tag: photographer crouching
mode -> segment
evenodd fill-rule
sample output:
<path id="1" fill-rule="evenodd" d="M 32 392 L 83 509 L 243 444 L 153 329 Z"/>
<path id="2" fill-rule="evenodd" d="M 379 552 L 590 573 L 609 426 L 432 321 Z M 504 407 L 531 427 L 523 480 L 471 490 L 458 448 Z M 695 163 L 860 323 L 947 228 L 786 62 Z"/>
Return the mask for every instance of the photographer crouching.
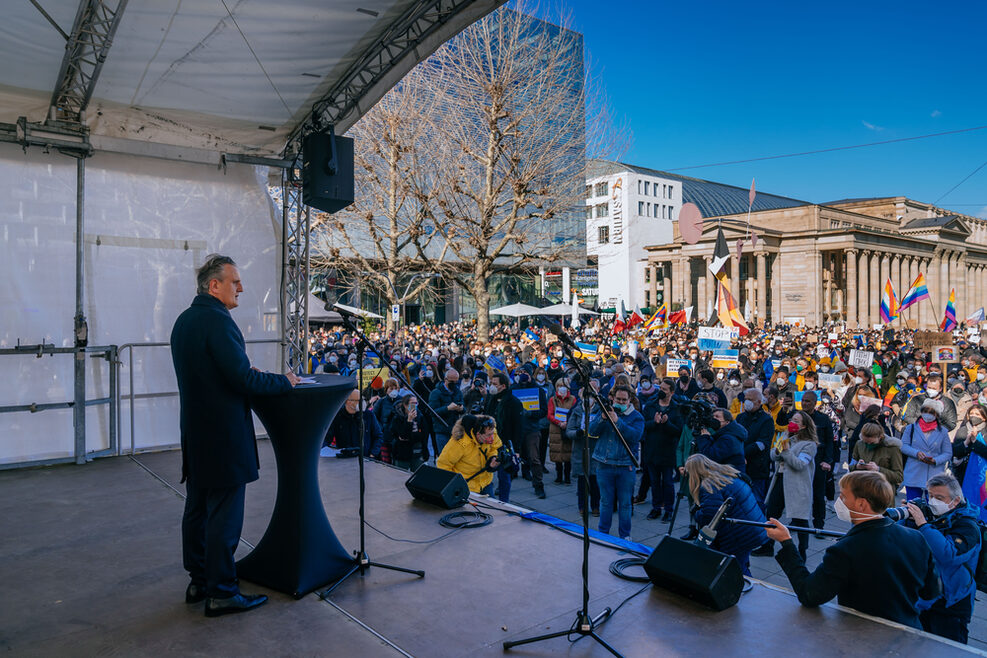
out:
<path id="1" fill-rule="evenodd" d="M 919 614 L 924 631 L 965 644 L 968 640 L 968 627 L 972 614 L 976 589 L 975 573 L 981 549 L 981 533 L 977 523 L 978 511 L 965 501 L 960 483 L 951 474 L 941 473 L 930 478 L 926 485 L 929 497 L 927 504 L 921 506 L 912 501 L 906 504 L 909 518 L 905 522 L 905 526 L 917 528 L 928 544 L 939 572 L 943 590 L 941 596 Z"/>
<path id="2" fill-rule="evenodd" d="M 502 458 L 505 461 L 511 457 L 501 454 L 502 443 L 496 432 L 494 418 L 468 414 L 461 417 L 452 428 L 450 440 L 446 443 L 436 462 L 437 468 L 461 474 L 466 480 L 471 493 L 493 494 L 493 475 L 500 467 Z"/>

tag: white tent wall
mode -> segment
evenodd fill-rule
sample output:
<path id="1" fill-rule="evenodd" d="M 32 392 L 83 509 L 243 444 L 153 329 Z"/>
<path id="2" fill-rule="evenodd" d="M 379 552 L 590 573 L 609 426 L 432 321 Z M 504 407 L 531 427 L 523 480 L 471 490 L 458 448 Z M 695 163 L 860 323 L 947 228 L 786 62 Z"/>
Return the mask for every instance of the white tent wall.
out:
<path id="1" fill-rule="evenodd" d="M 213 251 L 229 255 L 238 263 L 245 289 L 233 314 L 247 341 L 276 340 L 279 334 L 280 218 L 266 192 L 267 170 L 233 163 L 225 168 L 100 152 L 85 162 L 85 309 L 89 330 L 89 345 L 123 345 L 135 343 L 168 343 L 173 322 L 195 294 L 194 269 Z M 75 286 L 76 161 L 64 155 L 0 144 L 0 276 L 6 285 L 0 286 L 0 347 L 43 343 L 72 347 Z M 178 444 L 178 399 L 174 396 L 134 400 L 134 435 L 130 434 L 130 375 L 136 395 L 175 392 L 177 387 L 168 347 L 137 347 L 121 351 L 120 381 L 121 407 L 120 444 L 128 450 L 132 438 L 137 449 Z M 20 412 L 0 414 L 0 464 L 66 457 L 73 455 L 72 410 L 60 409 L 36 413 Z M 0 406 L 67 402 L 73 399 L 72 355 L 0 357 Z M 109 446 L 109 411 L 105 404 L 87 410 L 87 453 Z M 87 399 L 108 397 L 110 364 L 102 358 L 87 358 Z M 278 369 L 278 345 L 270 343 L 247 345 L 252 363 L 262 369 Z"/>

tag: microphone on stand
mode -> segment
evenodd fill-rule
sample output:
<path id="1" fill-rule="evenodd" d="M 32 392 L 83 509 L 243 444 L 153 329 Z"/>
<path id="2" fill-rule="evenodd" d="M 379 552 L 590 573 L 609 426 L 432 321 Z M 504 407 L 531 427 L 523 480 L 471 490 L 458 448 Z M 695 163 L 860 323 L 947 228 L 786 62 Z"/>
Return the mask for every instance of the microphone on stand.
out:
<path id="1" fill-rule="evenodd" d="M 733 503 L 733 497 L 728 497 L 717 511 L 709 523 L 699 531 L 697 543 L 701 543 L 707 546 L 711 546 L 717 535 L 717 528 Z"/>
<path id="2" fill-rule="evenodd" d="M 546 325 L 550 333 L 556 336 L 559 340 L 561 342 L 573 349 L 578 349 L 572 339 L 564 330 L 560 324 L 546 320 Z"/>

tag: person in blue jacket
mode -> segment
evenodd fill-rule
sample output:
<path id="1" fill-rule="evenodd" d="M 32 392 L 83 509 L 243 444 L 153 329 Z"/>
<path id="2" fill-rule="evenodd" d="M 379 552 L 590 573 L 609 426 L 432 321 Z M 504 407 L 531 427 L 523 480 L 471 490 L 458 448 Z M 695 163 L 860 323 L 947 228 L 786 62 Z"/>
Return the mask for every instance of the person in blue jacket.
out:
<path id="1" fill-rule="evenodd" d="M 741 473 L 746 473 L 746 462 L 744 444 L 747 438 L 747 432 L 745 428 L 733 419 L 732 415 L 727 409 L 717 408 L 712 415 L 714 420 L 720 425 L 711 435 L 706 429 L 696 437 L 696 452 L 701 453 L 718 463 L 731 465 Z"/>
<path id="2" fill-rule="evenodd" d="M 186 483 L 187 495 L 182 522 L 183 562 L 191 581 L 186 591 L 186 603 L 206 601 L 205 614 L 210 617 L 253 609 L 266 601 L 266 595 L 243 595 L 239 591 L 234 558 L 243 523 L 245 485 L 258 479 L 259 461 L 249 398 L 288 392 L 299 380 L 292 372 L 285 375 L 262 372 L 252 367 L 246 354 L 244 339 L 230 313 L 243 289 L 236 263 L 230 257 L 211 255 L 197 272 L 197 296 L 176 321 L 169 339 L 180 397 L 180 435 L 182 450 L 182 482 Z"/>
<path id="3" fill-rule="evenodd" d="M 911 503 L 907 504 L 910 514 L 907 525 L 916 527 L 930 547 L 942 584 L 942 595 L 934 601 L 920 603 L 920 621 L 925 631 L 965 644 L 968 640 L 968 626 L 971 620 L 977 583 L 974 578 L 981 550 L 981 532 L 977 522 L 979 512 L 965 500 L 960 482 L 950 474 L 942 473 L 928 479 L 926 486 L 929 496 L 928 502 L 934 516 L 927 519 L 919 507 Z"/>
<path id="4" fill-rule="evenodd" d="M 766 519 L 757 498 L 741 474 L 733 466 L 720 464 L 701 454 L 694 454 L 687 459 L 684 467 L 688 478 L 690 492 L 699 509 L 694 516 L 698 526 L 702 527 L 709 523 L 723 503 L 729 498 L 733 500 L 726 513 L 729 518 L 765 523 Z M 716 536 L 711 548 L 735 556 L 745 575 L 750 575 L 749 564 L 750 552 L 767 541 L 765 528 L 721 522 L 716 529 Z"/>
<path id="5" fill-rule="evenodd" d="M 616 499 L 618 510 L 618 530 L 620 539 L 630 539 L 632 500 L 635 481 L 635 469 L 630 456 L 603 413 L 607 413 L 636 457 L 639 453 L 639 446 L 644 430 L 644 417 L 633 407 L 631 388 L 619 384 L 611 390 L 612 409 L 604 411 L 598 409 L 591 414 L 589 429 L 591 437 L 599 437 L 592 455 L 596 470 L 597 479 L 600 490 L 600 517 L 598 529 L 601 533 L 608 534 L 611 528 L 614 503 Z"/>

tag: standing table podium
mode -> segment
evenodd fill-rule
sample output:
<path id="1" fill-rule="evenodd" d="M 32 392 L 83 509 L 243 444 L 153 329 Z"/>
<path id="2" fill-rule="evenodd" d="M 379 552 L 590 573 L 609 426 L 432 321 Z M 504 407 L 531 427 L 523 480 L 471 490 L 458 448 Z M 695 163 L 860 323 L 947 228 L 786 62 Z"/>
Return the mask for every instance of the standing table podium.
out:
<path id="1" fill-rule="evenodd" d="M 261 540 L 253 551 L 237 563 L 237 574 L 243 579 L 299 598 L 321 586 L 341 578 L 352 568 L 354 557 L 346 552 L 336 537 L 326 516 L 318 481 L 318 462 L 322 445 L 332 420 L 356 385 L 355 378 L 335 375 L 309 375 L 317 384 L 301 384 L 284 394 L 252 398 L 251 405 L 268 432 L 276 456 L 278 481 L 276 503 L 269 524 Z"/>

